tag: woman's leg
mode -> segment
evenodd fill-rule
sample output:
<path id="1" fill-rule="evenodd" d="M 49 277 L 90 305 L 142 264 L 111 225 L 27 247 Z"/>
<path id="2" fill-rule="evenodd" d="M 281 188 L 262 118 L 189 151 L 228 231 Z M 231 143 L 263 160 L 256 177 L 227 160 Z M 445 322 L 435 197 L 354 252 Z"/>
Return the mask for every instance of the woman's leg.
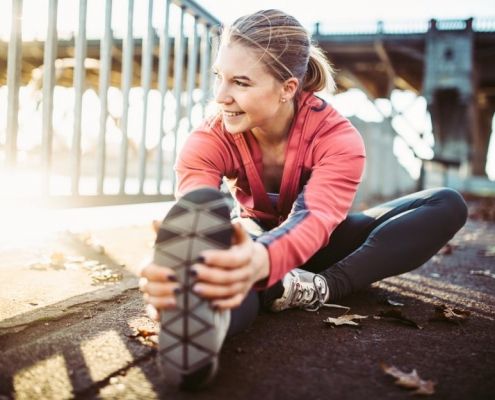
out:
<path id="1" fill-rule="evenodd" d="M 328 245 L 319 251 L 301 268 L 320 274 L 325 277 L 329 285 L 330 301 L 335 301 L 378 280 L 412 270 L 420 266 L 434 255 L 442 246 L 446 244 L 465 223 L 467 216 L 467 207 L 461 195 L 454 190 L 446 188 L 426 190 L 411 194 L 358 213 L 351 213 L 336 229 L 332 234 Z"/>
<path id="2" fill-rule="evenodd" d="M 240 333 L 245 330 L 253 323 L 256 318 L 260 309 L 260 304 L 258 294 L 255 290 L 251 290 L 247 296 L 243 301 L 240 306 L 236 308 L 231 310 L 231 318 L 229 326 L 227 333 L 227 338 Z"/>

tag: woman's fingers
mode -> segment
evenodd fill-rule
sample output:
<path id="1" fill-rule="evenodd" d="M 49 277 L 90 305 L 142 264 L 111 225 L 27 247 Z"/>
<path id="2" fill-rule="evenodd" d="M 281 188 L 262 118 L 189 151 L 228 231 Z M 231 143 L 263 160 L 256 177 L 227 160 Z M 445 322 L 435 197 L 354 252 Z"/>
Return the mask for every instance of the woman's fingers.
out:
<path id="1" fill-rule="evenodd" d="M 177 281 L 176 276 L 174 270 L 168 267 L 150 263 L 141 270 L 141 276 L 151 281 L 160 281 L 164 282 L 169 281 Z"/>
<path id="2" fill-rule="evenodd" d="M 180 288 L 179 284 L 175 283 L 165 282 L 167 283 L 157 282 L 151 282 L 145 279 L 141 278 L 139 282 L 139 286 L 140 290 L 153 296 L 169 296 L 180 293 Z"/>
<path id="3" fill-rule="evenodd" d="M 207 264 L 225 268 L 236 268 L 249 263 L 253 252 L 253 241 L 239 223 L 234 224 L 234 241 L 236 244 L 225 250 L 209 250 L 203 251 L 201 255 L 204 259 L 204 263 Z"/>
<path id="4" fill-rule="evenodd" d="M 204 298 L 211 299 L 217 299 L 226 298 L 234 296 L 238 294 L 246 293 L 249 289 L 248 285 L 244 282 L 238 282 L 228 285 L 216 285 L 203 282 L 199 282 L 194 285 L 192 289 L 195 293 Z"/>
<path id="5" fill-rule="evenodd" d="M 252 271 L 248 268 L 242 267 L 234 269 L 227 269 L 212 267 L 202 264 L 195 264 L 192 268 L 195 272 L 198 281 L 216 284 L 229 284 L 241 281 L 245 281 L 249 279 Z"/>
<path id="6" fill-rule="evenodd" d="M 159 313 L 157 309 L 152 305 L 151 304 L 147 304 L 145 309 L 147 314 L 150 319 L 157 321 L 159 321 Z"/>
<path id="7" fill-rule="evenodd" d="M 144 300 L 149 304 L 150 304 L 158 310 L 161 309 L 171 309 L 175 308 L 176 304 L 176 302 L 175 297 L 171 296 L 162 297 L 160 296 L 152 296 L 145 292 L 144 296 Z"/>
<path id="8" fill-rule="evenodd" d="M 245 297 L 245 294 L 238 294 L 234 296 L 226 299 L 222 299 L 216 300 L 212 302 L 212 306 L 218 309 L 231 309 L 240 306 Z"/>

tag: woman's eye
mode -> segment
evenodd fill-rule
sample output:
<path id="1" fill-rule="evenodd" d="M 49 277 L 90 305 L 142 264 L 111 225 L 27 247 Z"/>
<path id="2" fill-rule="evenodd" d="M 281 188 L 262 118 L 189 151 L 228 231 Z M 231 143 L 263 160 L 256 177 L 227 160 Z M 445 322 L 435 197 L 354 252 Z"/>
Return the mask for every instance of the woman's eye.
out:
<path id="1" fill-rule="evenodd" d="M 234 83 L 239 86 L 244 87 L 248 87 L 249 85 L 241 81 L 237 80 L 235 80 Z"/>

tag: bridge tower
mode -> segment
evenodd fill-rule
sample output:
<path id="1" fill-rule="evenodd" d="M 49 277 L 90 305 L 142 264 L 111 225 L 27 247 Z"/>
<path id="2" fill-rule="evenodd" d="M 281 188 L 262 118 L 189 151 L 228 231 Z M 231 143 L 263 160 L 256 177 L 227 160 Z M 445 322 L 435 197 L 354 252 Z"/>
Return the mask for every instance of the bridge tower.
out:
<path id="1" fill-rule="evenodd" d="M 426 36 L 425 58 L 423 82 L 423 95 L 426 99 L 432 119 L 433 130 L 435 134 L 435 154 L 436 158 L 460 163 L 469 167 L 471 174 L 484 176 L 488 143 L 491 127 L 491 117 L 493 113 L 493 105 L 486 104 L 488 99 L 484 99 L 479 90 L 474 51 L 473 18 L 463 21 L 439 21 L 445 25 L 439 25 L 436 20 L 431 20 L 429 29 Z"/>

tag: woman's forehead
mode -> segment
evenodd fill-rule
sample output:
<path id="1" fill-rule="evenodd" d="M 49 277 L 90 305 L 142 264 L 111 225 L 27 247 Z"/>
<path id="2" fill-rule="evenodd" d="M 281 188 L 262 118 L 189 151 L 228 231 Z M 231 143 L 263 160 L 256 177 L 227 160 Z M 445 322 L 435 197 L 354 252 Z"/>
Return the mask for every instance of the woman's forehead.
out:
<path id="1" fill-rule="evenodd" d="M 260 55 L 253 50 L 240 44 L 222 44 L 219 48 L 213 68 L 226 74 L 231 75 L 244 75 L 248 76 L 252 79 L 262 77 L 259 75 L 269 75 L 266 70 L 261 59 Z"/>

